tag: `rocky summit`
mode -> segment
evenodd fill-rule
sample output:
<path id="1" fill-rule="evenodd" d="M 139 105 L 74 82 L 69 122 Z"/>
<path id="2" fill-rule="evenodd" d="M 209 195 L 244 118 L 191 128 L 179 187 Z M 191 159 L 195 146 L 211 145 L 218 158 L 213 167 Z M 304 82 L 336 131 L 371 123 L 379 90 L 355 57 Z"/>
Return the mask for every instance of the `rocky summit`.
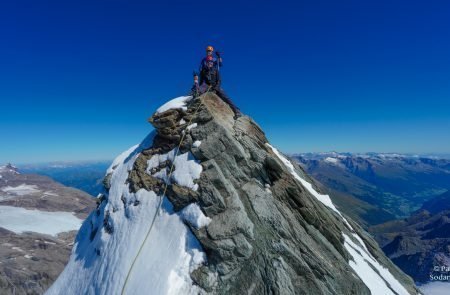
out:
<path id="1" fill-rule="evenodd" d="M 359 225 L 343 215 L 334 205 L 328 195 L 321 194 L 310 177 L 296 164 L 270 145 L 262 129 L 248 115 L 235 119 L 232 110 L 216 94 L 208 93 L 197 98 L 187 97 L 177 98 L 160 107 L 148 121 L 156 128 L 141 144 L 131 148 L 118 157 L 111 166 L 104 181 L 108 193 L 101 199 L 97 209 L 87 219 L 80 230 L 68 266 L 47 294 L 181 294 L 418 294 L 411 278 L 406 275 L 385 256 L 376 243 Z"/>

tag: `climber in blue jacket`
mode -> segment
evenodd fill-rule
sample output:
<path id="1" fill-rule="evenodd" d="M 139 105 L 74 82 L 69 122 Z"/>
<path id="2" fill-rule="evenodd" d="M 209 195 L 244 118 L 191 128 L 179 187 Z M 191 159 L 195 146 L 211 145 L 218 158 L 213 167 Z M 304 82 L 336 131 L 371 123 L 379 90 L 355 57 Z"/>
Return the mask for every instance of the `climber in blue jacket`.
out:
<path id="1" fill-rule="evenodd" d="M 215 67 L 218 69 L 223 66 L 222 59 L 220 52 L 218 51 L 215 52 L 217 58 L 216 59 L 213 55 L 214 49 L 212 46 L 207 46 L 206 49 L 206 57 L 203 58 L 200 64 L 199 71 L 200 72 L 205 68 L 207 67 L 207 62 L 211 61 L 212 60 L 214 64 L 214 68 Z"/>

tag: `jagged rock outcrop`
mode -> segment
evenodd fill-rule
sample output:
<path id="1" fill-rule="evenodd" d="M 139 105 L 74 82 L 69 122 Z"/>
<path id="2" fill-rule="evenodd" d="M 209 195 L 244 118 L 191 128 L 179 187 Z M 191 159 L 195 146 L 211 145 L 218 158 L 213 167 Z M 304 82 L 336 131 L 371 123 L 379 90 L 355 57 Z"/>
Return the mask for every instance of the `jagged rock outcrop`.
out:
<path id="1" fill-rule="evenodd" d="M 206 290 L 226 294 L 237 294 L 246 289 L 256 294 L 331 293 L 343 294 L 362 293 L 367 289 L 358 278 L 354 276 L 347 262 L 350 258 L 343 245 L 342 231 L 348 231 L 343 222 L 313 197 L 291 174 L 267 145 L 268 141 L 260 127 L 246 115 L 234 121 L 231 109 L 213 94 L 209 94 L 202 98 L 203 106 L 192 121 L 199 125 L 188 133 L 180 152 L 190 151 L 201 162 L 204 169 L 198 183 L 200 188 L 198 193 L 178 193 L 172 189 L 170 198 L 174 203 L 185 199 L 184 207 L 191 202 L 198 202 L 206 215 L 214 221 L 208 226 L 200 230 L 192 229 L 207 253 L 209 265 L 201 267 L 193 273 L 194 281 Z M 156 148 L 158 153 L 171 151 L 178 142 L 185 126 L 177 124 L 180 120 L 189 121 L 196 107 L 195 103 L 186 111 L 175 109 L 152 116 L 150 120 L 159 133 L 150 152 L 144 151 L 136 163 L 147 162 Z M 411 280 L 399 272 L 388 260 L 384 259 L 394 271 L 412 286 Z M 377 256 L 385 258 L 371 239 L 371 249 Z M 217 285 L 211 285 L 208 279 L 217 275 Z M 133 171 L 142 171 L 142 166 L 138 164 Z M 201 141 L 199 148 L 191 145 L 196 141 Z M 301 177 L 308 179 L 304 172 Z M 299 174 L 303 171 L 297 167 Z"/>
<path id="2" fill-rule="evenodd" d="M 372 294 L 417 294 L 413 281 L 387 259 L 372 238 L 355 223 L 344 218 L 328 197 L 317 192 L 307 175 L 270 145 L 263 131 L 250 117 L 244 116 L 234 120 L 232 109 L 214 94 L 208 93 L 195 100 L 185 97 L 179 98 L 161 107 L 149 120 L 156 130 L 143 143 L 120 156 L 113 164 L 105 181 L 109 193 L 81 229 L 68 267 L 48 294 L 56 294 L 64 287 L 67 295 L 82 290 L 87 294 L 148 294 L 140 290 L 151 287 L 154 294 Z M 176 259 L 167 257 L 168 252 L 173 256 L 189 253 L 183 261 L 197 261 L 181 265 Z M 187 235 L 171 222 L 180 219 L 190 229 Z M 193 259 L 192 248 L 203 253 L 203 259 Z M 174 273 L 183 280 L 174 281 L 172 277 Z M 166 264 L 177 265 L 166 271 Z M 200 247 L 192 246 L 194 238 L 198 243 Z M 96 282 L 101 279 L 104 286 Z"/>

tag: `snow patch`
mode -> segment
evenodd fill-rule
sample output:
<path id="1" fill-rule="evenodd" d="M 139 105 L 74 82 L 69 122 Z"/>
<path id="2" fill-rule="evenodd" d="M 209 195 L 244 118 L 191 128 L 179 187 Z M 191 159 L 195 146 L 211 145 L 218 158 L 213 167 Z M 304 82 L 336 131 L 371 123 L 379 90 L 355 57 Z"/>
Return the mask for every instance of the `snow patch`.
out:
<path id="1" fill-rule="evenodd" d="M 346 219 L 337 208 L 333 204 L 329 195 L 320 194 L 313 188 L 312 184 L 308 182 L 299 176 L 294 167 L 292 163 L 285 157 L 275 148 L 269 144 L 266 143 L 284 164 L 290 171 L 294 178 L 298 180 L 313 196 L 323 204 L 338 214 L 342 219 L 347 228 L 353 232 L 354 230 L 353 228 Z"/>
<path id="2" fill-rule="evenodd" d="M 192 203 L 181 210 L 180 215 L 182 219 L 198 229 L 208 225 L 211 221 L 211 219 L 210 218 L 205 216 L 198 205 L 194 203 Z"/>
<path id="3" fill-rule="evenodd" d="M 199 178 L 203 168 L 190 152 L 189 152 L 175 156 L 177 148 L 175 148 L 166 154 L 154 154 L 147 162 L 148 166 L 146 172 L 155 177 L 164 180 L 168 184 L 174 182 L 181 186 L 197 191 L 199 186 L 193 182 Z M 172 161 L 174 165 L 174 169 L 171 176 L 171 180 L 167 178 L 170 170 L 170 161 Z M 152 173 L 152 169 L 159 167 L 160 165 L 164 165 L 164 163 L 168 163 L 165 167 L 157 172 Z"/>
<path id="4" fill-rule="evenodd" d="M 8 206 L 0 206 L 0 226 L 16 233 L 19 234 L 26 232 L 35 232 L 55 236 L 59 233 L 73 230 L 77 230 L 80 228 L 82 221 L 71 213 L 67 212 L 51 212 L 35 210 L 30 210 L 18 207 Z"/>
<path id="5" fill-rule="evenodd" d="M 324 161 L 334 164 L 338 164 L 339 163 L 338 159 L 331 157 L 326 157 Z"/>
<path id="6" fill-rule="evenodd" d="M 133 146 L 121 154 L 116 158 L 115 158 L 113 162 L 107 170 L 107 173 L 105 174 L 109 174 L 111 173 L 122 163 L 129 157 L 131 153 L 137 149 L 139 145 L 135 145 Z"/>
<path id="7" fill-rule="evenodd" d="M 192 124 L 188 126 L 187 126 L 186 130 L 187 128 L 187 131 L 189 131 L 194 128 L 198 126 L 197 123 L 194 123 Z"/>
<path id="8" fill-rule="evenodd" d="M 26 252 L 24 250 L 19 247 L 13 247 L 10 249 L 21 252 Z"/>
<path id="9" fill-rule="evenodd" d="M 36 185 L 32 185 L 22 184 L 20 185 L 15 187 L 7 186 L 1 189 L 4 192 L 12 194 L 19 196 L 22 196 L 40 192 L 40 191 Z"/>
<path id="10" fill-rule="evenodd" d="M 168 110 L 173 109 L 181 109 L 185 111 L 187 110 L 187 102 L 188 102 L 194 97 L 190 96 L 182 96 L 171 100 L 166 103 L 158 108 L 156 112 L 157 113 L 162 113 Z"/>
<path id="11" fill-rule="evenodd" d="M 345 240 L 344 245 L 347 250 L 354 259 L 349 261 L 350 266 L 369 289 L 373 295 L 386 295 L 390 294 L 395 295 L 408 295 L 408 292 L 389 271 L 389 270 L 381 265 L 364 249 L 352 241 L 350 237 L 345 234 L 343 234 Z M 395 292 L 391 291 L 395 289 Z"/>
<path id="12" fill-rule="evenodd" d="M 55 197 L 60 196 L 58 194 L 50 191 L 46 191 L 45 193 L 44 191 L 44 196 L 57 196 Z"/>
<path id="13" fill-rule="evenodd" d="M 334 205 L 328 195 L 324 195 L 319 193 L 313 188 L 311 183 L 308 182 L 299 176 L 294 167 L 292 163 L 286 158 L 275 148 L 269 144 L 267 142 L 267 144 L 277 156 L 289 170 L 292 175 L 299 181 L 300 181 L 303 186 L 317 199 L 326 206 L 328 207 L 337 213 L 342 217 L 341 213 L 338 210 Z"/>
<path id="14" fill-rule="evenodd" d="M 197 148 L 201 145 L 201 141 L 197 140 L 192 144 L 194 145 L 192 146 Z"/>

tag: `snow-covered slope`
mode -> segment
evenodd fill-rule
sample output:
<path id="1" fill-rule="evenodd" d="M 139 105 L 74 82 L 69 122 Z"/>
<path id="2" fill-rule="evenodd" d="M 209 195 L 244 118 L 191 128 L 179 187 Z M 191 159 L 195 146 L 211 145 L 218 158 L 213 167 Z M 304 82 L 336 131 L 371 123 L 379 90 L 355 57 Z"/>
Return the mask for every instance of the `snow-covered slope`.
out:
<path id="1" fill-rule="evenodd" d="M 155 192 L 142 189 L 132 194 L 126 181 L 135 161 L 141 151 L 151 146 L 156 132 L 152 132 L 140 145 L 131 148 L 116 158 L 107 172 L 111 174 L 108 202 L 104 202 L 87 220 L 81 229 L 69 263 L 60 277 L 46 294 L 60 294 L 61 290 L 65 290 L 65 294 L 78 294 L 79 290 L 85 290 L 86 294 L 120 294 L 125 283 L 126 276 L 151 226 L 152 230 L 147 238 L 147 242 L 130 276 L 125 290 L 126 294 L 144 294 L 142 290 L 151 290 L 151 294 L 197 294 L 198 290 L 192 283 L 189 274 L 206 259 L 199 243 L 183 221 L 186 217 L 201 226 L 205 224 L 203 213 L 199 210 L 187 208 L 179 214 L 175 213 L 171 203 L 164 197 L 158 214 L 160 198 Z M 177 164 L 175 181 L 191 184 L 196 174 L 192 175 L 188 172 L 196 169 L 191 166 L 199 165 L 190 161 L 185 157 L 178 156 L 175 160 Z M 149 169 L 175 154 L 171 153 L 163 155 L 155 155 L 149 165 Z M 158 176 L 166 180 L 167 176 L 162 173 Z M 122 209 L 122 214 L 112 214 Z M 105 226 L 99 228 L 99 224 Z"/>
<path id="2" fill-rule="evenodd" d="M 345 218 L 327 195 L 319 193 L 303 171 L 270 145 L 261 129 L 247 116 L 234 120 L 232 110 L 214 94 L 207 94 L 196 100 L 189 97 L 177 98 L 161 106 L 149 120 L 156 129 L 139 145 L 132 147 L 117 158 L 108 170 L 105 180 L 108 194 L 101 198 L 97 210 L 90 215 L 79 232 L 69 264 L 47 294 L 292 294 L 415 294 L 416 290 L 411 280 L 394 266 L 382 253 L 371 238 L 352 221 Z"/>

